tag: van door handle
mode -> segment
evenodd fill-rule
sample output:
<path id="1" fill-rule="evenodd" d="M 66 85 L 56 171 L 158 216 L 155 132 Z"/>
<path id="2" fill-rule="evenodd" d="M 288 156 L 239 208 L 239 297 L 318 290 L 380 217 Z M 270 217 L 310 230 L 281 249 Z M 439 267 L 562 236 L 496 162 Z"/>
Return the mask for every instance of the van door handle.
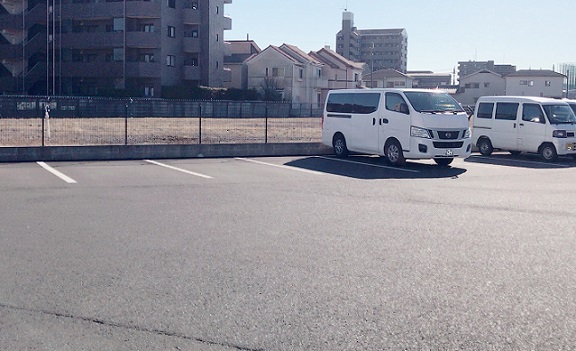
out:
<path id="1" fill-rule="evenodd" d="M 520 123 L 519 126 L 524 126 L 524 124 L 522 123 Z"/>
<path id="2" fill-rule="evenodd" d="M 384 124 L 388 124 L 389 122 L 389 120 L 387 119 L 382 119 L 382 121 Z"/>
<path id="3" fill-rule="evenodd" d="M 516 128 L 516 123 L 513 123 L 513 128 Z"/>
<path id="4" fill-rule="evenodd" d="M 373 117 L 373 125 L 375 125 L 376 121 L 375 117 L 374 119 Z"/>

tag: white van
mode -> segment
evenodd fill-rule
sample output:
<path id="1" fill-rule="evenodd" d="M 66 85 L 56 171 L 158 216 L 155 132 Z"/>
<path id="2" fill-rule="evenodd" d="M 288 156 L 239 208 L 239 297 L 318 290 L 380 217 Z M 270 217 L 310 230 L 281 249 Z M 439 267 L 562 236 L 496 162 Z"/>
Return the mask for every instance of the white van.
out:
<path id="1" fill-rule="evenodd" d="M 561 100 L 546 98 L 522 96 L 492 96 L 488 97 L 482 97 L 477 101 L 473 123 L 473 141 L 482 155 L 488 156 L 496 149 L 508 151 L 515 155 L 522 152 L 539 154 L 545 161 L 554 161 L 558 155 L 571 155 L 576 158 L 576 117 L 568 103 Z"/>
<path id="2" fill-rule="evenodd" d="M 449 165 L 455 157 L 468 157 L 471 152 L 471 142 L 468 116 L 456 100 L 443 91 L 408 89 L 344 89 L 330 91 L 326 100 L 323 117 L 322 140 L 323 144 L 334 147 L 335 156 L 346 157 L 350 152 L 383 155 L 391 165 L 403 165 L 406 159 L 434 159 L 438 165 Z"/>

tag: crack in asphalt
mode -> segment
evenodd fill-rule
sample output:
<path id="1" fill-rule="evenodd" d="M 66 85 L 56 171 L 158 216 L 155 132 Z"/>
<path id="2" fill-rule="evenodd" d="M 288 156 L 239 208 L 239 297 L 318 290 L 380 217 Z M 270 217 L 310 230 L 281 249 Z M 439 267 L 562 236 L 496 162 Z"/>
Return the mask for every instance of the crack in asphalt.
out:
<path id="1" fill-rule="evenodd" d="M 15 306 L 2 303 L 0 303 L 0 308 L 2 308 L 33 313 L 38 313 L 61 318 L 65 318 L 87 322 L 109 327 L 117 328 L 155 334 L 162 336 L 173 337 L 185 340 L 193 341 L 209 345 L 220 346 L 242 351 L 267 351 L 264 349 L 257 349 L 244 347 L 223 342 L 218 342 L 190 336 L 175 332 L 151 328 L 138 327 L 126 324 L 116 323 L 94 318 L 77 316 L 70 314 L 58 312 L 41 310 Z"/>

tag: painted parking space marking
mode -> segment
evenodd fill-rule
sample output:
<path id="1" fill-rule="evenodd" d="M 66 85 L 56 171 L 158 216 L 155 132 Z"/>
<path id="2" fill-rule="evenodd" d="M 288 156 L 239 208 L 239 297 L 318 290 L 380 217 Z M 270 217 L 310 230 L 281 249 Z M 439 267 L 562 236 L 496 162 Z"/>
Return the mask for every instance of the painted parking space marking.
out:
<path id="1" fill-rule="evenodd" d="M 421 173 L 421 171 L 404 168 L 403 168 L 373 164 L 349 160 L 330 157 L 320 156 L 314 156 L 314 157 L 322 159 L 340 162 L 355 164 L 361 165 L 392 170 L 413 173 Z"/>
<path id="2" fill-rule="evenodd" d="M 75 180 L 67 176 L 61 172 L 55 169 L 43 162 L 38 161 L 37 164 L 54 175 L 58 177 L 66 182 L 70 184 L 73 184 L 78 183 Z"/>
<path id="3" fill-rule="evenodd" d="M 207 179 L 213 179 L 213 177 L 195 172 L 172 166 L 166 164 L 151 160 L 143 160 L 146 162 L 163 167 L 181 172 L 199 177 Z"/>
<path id="4" fill-rule="evenodd" d="M 249 159 L 236 157 L 235 159 L 247 162 L 263 165 L 275 167 L 285 169 L 302 172 L 317 175 L 325 175 L 325 173 L 295 167 L 270 163 Z"/>

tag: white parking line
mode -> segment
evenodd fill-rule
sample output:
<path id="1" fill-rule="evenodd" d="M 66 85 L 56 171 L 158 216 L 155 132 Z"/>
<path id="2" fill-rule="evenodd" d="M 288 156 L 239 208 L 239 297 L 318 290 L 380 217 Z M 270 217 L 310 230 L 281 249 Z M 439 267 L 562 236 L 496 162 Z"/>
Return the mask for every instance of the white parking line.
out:
<path id="1" fill-rule="evenodd" d="M 309 170 L 296 167 L 288 166 L 284 165 L 280 165 L 264 162 L 251 159 L 242 158 L 236 157 L 235 159 L 248 162 L 264 165 L 269 166 L 286 169 L 303 172 L 306 173 L 317 175 L 325 175 L 325 173 Z"/>
<path id="2" fill-rule="evenodd" d="M 208 179 L 213 179 L 213 177 L 206 175 L 190 171 L 176 167 L 161 163 L 156 161 L 150 160 L 143 160 L 146 162 L 174 170 L 188 174 Z"/>
<path id="3" fill-rule="evenodd" d="M 414 173 L 421 173 L 420 171 L 416 170 L 409 169 L 397 167 L 379 165 L 349 160 L 336 158 L 321 156 L 313 156 L 315 157 L 323 159 L 335 161 L 361 165 L 387 169 L 392 170 L 407 172 Z"/>
<path id="4" fill-rule="evenodd" d="M 38 162 L 36 163 L 46 170 L 55 175 L 66 182 L 70 184 L 77 183 L 75 180 L 67 176 L 43 162 Z"/>

